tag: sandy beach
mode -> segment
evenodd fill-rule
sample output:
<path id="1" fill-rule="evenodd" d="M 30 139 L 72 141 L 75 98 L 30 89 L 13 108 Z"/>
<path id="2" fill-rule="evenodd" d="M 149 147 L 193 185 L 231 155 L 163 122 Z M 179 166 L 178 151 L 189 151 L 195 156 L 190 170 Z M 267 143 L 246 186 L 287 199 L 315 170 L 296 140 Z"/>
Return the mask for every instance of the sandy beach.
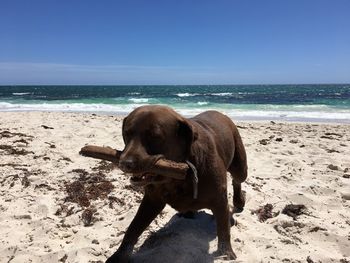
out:
<path id="1" fill-rule="evenodd" d="M 104 262 L 118 247 L 125 231 L 136 212 L 142 197 L 142 191 L 131 187 L 127 176 L 107 162 L 80 156 L 77 152 L 86 144 L 104 145 L 123 150 L 123 142 L 121 134 L 122 117 L 105 115 L 68 113 L 32 112 L 0 112 L 0 262 L 22 263 L 51 262 Z M 238 257 L 237 262 L 350 262 L 350 125 L 342 124 L 282 123 L 265 121 L 261 122 L 237 122 L 247 151 L 249 171 L 248 179 L 243 185 L 247 200 L 245 210 L 235 216 L 238 223 L 231 228 L 232 246 Z M 172 208 L 167 206 L 140 238 L 132 258 L 134 262 L 223 262 L 215 256 L 217 242 L 215 221 L 208 210 L 200 211 L 194 219 L 179 218 Z M 232 188 L 229 182 L 229 199 L 232 200 Z"/>

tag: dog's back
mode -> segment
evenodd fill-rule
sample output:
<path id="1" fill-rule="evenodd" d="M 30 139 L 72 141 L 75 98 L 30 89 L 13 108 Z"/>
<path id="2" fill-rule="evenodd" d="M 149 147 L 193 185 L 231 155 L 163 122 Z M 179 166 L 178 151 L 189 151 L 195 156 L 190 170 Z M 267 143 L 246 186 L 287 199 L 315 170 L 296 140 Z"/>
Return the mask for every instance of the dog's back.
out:
<path id="1" fill-rule="evenodd" d="M 197 123 L 201 126 L 207 131 L 211 134 L 215 142 L 216 149 L 218 153 L 224 162 L 227 169 L 229 169 L 230 165 L 238 165 L 242 166 L 247 165 L 246 155 L 242 140 L 236 126 L 229 117 L 219 112 L 215 111 L 206 111 L 190 119 Z"/>

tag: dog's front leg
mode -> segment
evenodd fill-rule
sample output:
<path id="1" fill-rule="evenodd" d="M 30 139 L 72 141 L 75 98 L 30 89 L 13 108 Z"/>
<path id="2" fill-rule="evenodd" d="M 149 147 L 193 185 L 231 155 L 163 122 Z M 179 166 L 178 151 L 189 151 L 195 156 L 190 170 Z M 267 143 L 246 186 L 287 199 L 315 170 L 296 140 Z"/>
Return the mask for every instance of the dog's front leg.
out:
<path id="1" fill-rule="evenodd" d="M 131 255 L 134 247 L 139 237 L 142 233 L 149 225 L 158 214 L 164 209 L 165 203 L 163 203 L 159 200 L 154 200 L 145 194 L 145 195 L 137 212 L 135 217 L 128 228 L 121 244 L 117 251 L 109 258 L 107 259 L 106 263 L 113 263 L 128 262 Z"/>

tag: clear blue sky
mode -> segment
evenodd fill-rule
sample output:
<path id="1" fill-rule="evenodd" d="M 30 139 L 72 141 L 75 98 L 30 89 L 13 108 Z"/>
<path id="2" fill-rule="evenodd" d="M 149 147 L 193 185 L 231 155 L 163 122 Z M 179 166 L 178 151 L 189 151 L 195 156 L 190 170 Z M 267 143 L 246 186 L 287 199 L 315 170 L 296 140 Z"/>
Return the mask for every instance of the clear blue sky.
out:
<path id="1" fill-rule="evenodd" d="M 142 1 L 126 0 L 122 1 L 52 0 L 0 0 L 0 84 L 190 84 L 329 83 L 350 83 L 350 0 L 258 0 L 254 1 L 244 0 L 176 0 Z"/>

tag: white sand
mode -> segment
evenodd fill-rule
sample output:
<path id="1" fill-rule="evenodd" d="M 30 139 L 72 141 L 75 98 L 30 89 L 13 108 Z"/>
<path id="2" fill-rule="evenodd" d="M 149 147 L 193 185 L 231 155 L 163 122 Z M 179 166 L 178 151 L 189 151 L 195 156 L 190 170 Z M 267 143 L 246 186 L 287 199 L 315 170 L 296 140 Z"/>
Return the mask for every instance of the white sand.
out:
<path id="1" fill-rule="evenodd" d="M 90 208 L 95 212 L 90 226 L 84 226 L 82 215 L 85 208 L 75 203 L 64 201 L 67 196 L 65 183 L 70 183 L 79 178 L 79 171 L 71 172 L 75 169 L 83 169 L 90 173 L 98 173 L 93 168 L 99 166 L 99 161 L 81 156 L 77 153 L 84 144 L 106 145 L 120 149 L 124 148 L 121 133 L 121 118 L 113 116 L 94 116 L 90 114 L 28 112 L 24 113 L 8 113 L 0 112 L 0 262 L 22 263 L 31 262 L 102 262 L 116 250 L 139 205 L 142 194 L 130 188 L 128 178 L 116 169 L 105 172 L 106 180 L 112 181 L 114 188 L 108 197 L 91 201 Z M 238 257 L 237 262 L 311 262 L 350 262 L 350 126 L 342 124 L 306 124 L 261 122 L 257 123 L 239 122 L 240 130 L 248 154 L 249 176 L 243 187 L 247 194 L 247 202 L 244 212 L 235 216 L 239 225 L 231 228 L 232 246 Z M 208 211 L 202 211 L 193 219 L 178 218 L 175 211 L 167 206 L 140 238 L 133 256 L 134 262 L 222 262 L 215 255 L 217 240 L 214 221 Z M 295 219 L 282 213 L 264 222 L 259 222 L 257 215 L 250 212 L 268 203 L 273 205 L 273 212 L 279 212 L 288 204 L 304 204 L 308 211 Z M 50 126 L 54 129 L 46 129 L 40 125 Z M 231 201 L 232 190 L 229 183 Z"/>

